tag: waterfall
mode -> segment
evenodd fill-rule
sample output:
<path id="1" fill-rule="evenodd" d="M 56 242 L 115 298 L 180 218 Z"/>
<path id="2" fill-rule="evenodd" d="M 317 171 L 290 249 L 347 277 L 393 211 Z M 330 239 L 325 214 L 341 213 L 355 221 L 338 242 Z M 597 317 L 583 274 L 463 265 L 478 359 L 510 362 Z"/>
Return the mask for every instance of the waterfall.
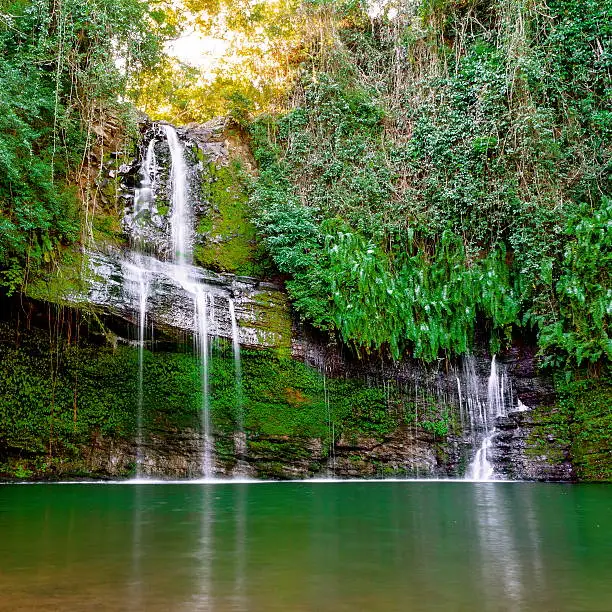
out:
<path id="1" fill-rule="evenodd" d="M 136 478 L 141 477 L 143 460 L 142 452 L 143 444 L 143 423 L 144 401 L 144 349 L 146 337 L 147 300 L 149 292 L 149 281 L 146 270 L 140 265 L 136 255 L 136 263 L 124 262 L 123 273 L 131 288 L 131 292 L 136 296 L 138 305 L 138 334 L 137 338 L 138 360 L 138 377 L 136 441 Z"/>
<path id="2" fill-rule="evenodd" d="M 161 125 L 169 146 L 171 158 L 170 184 L 171 188 L 171 216 L 170 220 L 173 257 L 179 267 L 190 263 L 192 258 L 191 248 L 192 218 L 187 202 L 187 171 L 184 156 L 183 147 L 173 126 L 167 125 Z"/>
<path id="3" fill-rule="evenodd" d="M 184 157 L 184 149 L 173 126 L 165 124 L 162 128 L 167 139 L 171 160 L 170 182 L 171 194 L 171 211 L 170 226 L 172 253 L 176 268 L 176 277 L 185 289 L 194 295 L 194 311 L 195 345 L 200 361 L 202 404 L 202 427 L 203 433 L 202 474 L 205 479 L 213 478 L 214 448 L 210 415 L 209 382 L 209 352 L 208 307 L 209 296 L 204 287 L 193 282 L 189 278 L 188 267 L 191 263 L 193 254 L 192 233 L 193 220 L 188 201 L 188 186 L 187 169 Z M 211 319 L 214 319 L 214 301 L 210 300 Z"/>
<path id="4" fill-rule="evenodd" d="M 507 415 L 512 404 L 512 390 L 505 370 L 498 367 L 496 356 L 493 354 L 487 385 L 487 396 L 486 403 L 482 402 L 479 395 L 478 380 L 475 370 L 475 362 L 472 356 L 466 357 L 464 361 L 464 374 L 466 378 L 468 416 L 470 423 L 470 430 L 473 443 L 475 448 L 479 443 L 479 447 L 466 473 L 466 479 L 478 481 L 487 481 L 494 478 L 494 472 L 493 467 L 489 460 L 489 452 L 493 444 L 493 440 L 497 433 L 494 424 L 495 419 Z"/>
<path id="5" fill-rule="evenodd" d="M 232 342 L 235 376 L 236 404 L 236 420 L 237 430 L 235 438 L 235 452 L 237 456 L 245 456 L 247 450 L 245 429 L 244 428 L 244 412 L 242 382 L 242 373 L 239 332 L 239 328 L 235 312 L 235 307 L 234 300 L 230 297 L 228 301 L 229 312 L 231 321 Z"/>
<path id="6" fill-rule="evenodd" d="M 491 369 L 487 387 L 488 407 L 490 413 L 495 417 L 504 416 L 504 400 L 503 402 L 504 393 L 505 373 L 500 377 L 498 373 L 495 354 L 492 356 Z"/>
<path id="7" fill-rule="evenodd" d="M 134 206 L 134 215 L 137 219 L 143 210 L 150 207 L 154 200 L 153 187 L 156 176 L 156 161 L 154 149 L 156 141 L 153 137 L 148 144 L 146 152 L 141 168 L 141 179 L 139 187 L 135 189 Z"/>
<path id="8" fill-rule="evenodd" d="M 144 387 L 144 349 L 145 339 L 146 311 L 148 291 L 148 284 L 144 274 L 141 272 L 138 284 L 139 290 L 139 310 L 138 357 L 138 407 L 137 430 L 137 477 L 141 476 L 142 464 L 142 451 L 143 441 L 142 437 L 143 419 Z"/>
<path id="9" fill-rule="evenodd" d="M 209 355 L 207 302 L 209 297 L 200 287 L 196 287 L 194 302 L 195 324 L 197 332 L 195 339 L 196 351 L 199 355 L 200 361 L 202 404 L 202 427 L 204 439 L 202 457 L 202 475 L 206 480 L 213 477 L 213 449 L 214 443 L 212 438 L 211 429 L 209 397 Z"/>
<path id="10" fill-rule="evenodd" d="M 335 426 L 331 406 L 330 395 L 327 383 L 327 378 L 325 368 L 323 365 L 323 386 L 325 407 L 329 440 L 328 450 L 329 456 L 329 464 L 331 468 L 331 476 L 334 476 L 336 468 L 335 443 Z"/>
<path id="11" fill-rule="evenodd" d="M 489 434 L 483 438 L 482 442 L 471 463 L 466 474 L 466 479 L 477 481 L 490 481 L 495 473 L 492 466 L 488 459 L 488 451 L 492 445 L 493 434 Z"/>

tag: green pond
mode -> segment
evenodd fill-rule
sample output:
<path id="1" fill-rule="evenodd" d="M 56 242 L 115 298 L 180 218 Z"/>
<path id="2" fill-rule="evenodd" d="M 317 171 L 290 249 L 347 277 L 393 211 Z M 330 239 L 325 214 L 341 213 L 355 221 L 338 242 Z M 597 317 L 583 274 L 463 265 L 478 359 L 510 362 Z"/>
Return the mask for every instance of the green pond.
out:
<path id="1" fill-rule="evenodd" d="M 414 482 L 289 483 L 237 484 L 45 484 L 0 486 L 0 610 L 131 610 L 290 611 L 514 611 L 612 611 L 612 488 L 601 485 L 554 485 L 522 483 Z"/>

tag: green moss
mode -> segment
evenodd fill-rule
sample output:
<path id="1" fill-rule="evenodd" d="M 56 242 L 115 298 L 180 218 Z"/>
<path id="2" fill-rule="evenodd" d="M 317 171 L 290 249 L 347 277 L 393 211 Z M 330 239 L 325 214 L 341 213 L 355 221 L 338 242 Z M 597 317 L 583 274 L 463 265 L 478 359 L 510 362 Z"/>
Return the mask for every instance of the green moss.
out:
<path id="1" fill-rule="evenodd" d="M 37 277 L 35 281 L 24 287 L 24 292 L 28 297 L 56 304 L 65 305 L 69 303 L 73 304 L 76 296 L 82 294 L 86 287 L 81 273 L 86 263 L 86 256 L 75 246 L 62 250 L 60 261 L 50 270 Z M 69 301 L 68 296 L 72 296 Z"/>
<path id="2" fill-rule="evenodd" d="M 201 243 L 195 246 L 194 257 L 196 263 L 206 268 L 252 276 L 262 276 L 264 271 L 262 267 L 263 251 L 258 247 L 255 228 L 249 217 L 248 198 L 243 172 L 239 161 L 233 161 L 226 167 L 218 167 L 213 164 L 209 164 L 208 179 L 203 181 L 203 199 L 209 203 L 210 209 L 206 216 L 200 219 L 196 232 L 201 238 Z"/>
<path id="3" fill-rule="evenodd" d="M 527 457 L 542 459 L 550 465 L 557 465 L 564 462 L 571 447 L 570 415 L 569 411 L 559 406 L 551 407 L 541 407 L 534 410 L 532 415 L 533 423 L 525 451 Z"/>
<path id="4" fill-rule="evenodd" d="M 612 481 L 612 374 L 608 365 L 600 377 L 581 378 L 575 377 L 572 381 L 559 383 L 560 399 L 560 406 L 571 413 L 573 417 L 570 426 L 572 441 L 572 457 L 576 474 L 579 479 L 594 481 Z"/>
<path id="5" fill-rule="evenodd" d="M 0 324 L 0 451 L 3 474 L 11 476 L 29 469 L 32 476 L 75 475 L 87 472 L 87 450 L 105 440 L 125 440 L 131 445 L 136 433 L 138 398 L 138 352 L 133 346 L 95 346 L 84 343 L 69 345 L 41 330 L 20 330 L 19 346 L 15 346 L 16 330 L 5 324 Z M 310 440 L 320 440 L 314 447 L 327 449 L 331 441 L 332 423 L 336 441 L 342 436 L 383 438 L 398 427 L 398 408 L 404 399 L 397 387 L 373 388 L 359 380 L 331 379 L 324 381 L 321 373 L 305 364 L 280 355 L 274 350 L 242 350 L 242 387 L 237 389 L 231 345 L 221 342 L 215 348 L 210 364 L 210 406 L 218 459 L 227 463 L 233 462 L 233 434 L 239 421 L 244 423 L 250 452 L 262 455 L 265 476 L 287 477 L 281 462 L 303 461 L 313 465 L 320 460 L 321 451 L 309 451 Z M 159 438 L 187 429 L 200 430 L 202 398 L 199 362 L 190 351 L 184 352 L 144 352 L 143 435 Z"/>
<path id="6" fill-rule="evenodd" d="M 249 326 L 253 327 L 256 331 L 258 342 L 263 345 L 271 345 L 275 346 L 280 357 L 289 357 L 291 350 L 291 340 L 292 324 L 290 306 L 288 299 L 285 293 L 278 291 L 264 291 L 254 296 L 253 300 L 257 308 L 258 316 L 255 321 L 249 320 Z"/>
<path id="7" fill-rule="evenodd" d="M 538 457 L 551 464 L 557 464 L 566 460 L 568 454 L 572 462 L 576 479 L 588 481 L 612 481 L 612 380 L 608 365 L 600 376 L 587 376 L 583 373 L 561 374 L 557 377 L 556 384 L 559 400 L 555 406 L 538 408 L 532 413 L 533 427 L 527 442 L 525 452 L 528 457 Z"/>

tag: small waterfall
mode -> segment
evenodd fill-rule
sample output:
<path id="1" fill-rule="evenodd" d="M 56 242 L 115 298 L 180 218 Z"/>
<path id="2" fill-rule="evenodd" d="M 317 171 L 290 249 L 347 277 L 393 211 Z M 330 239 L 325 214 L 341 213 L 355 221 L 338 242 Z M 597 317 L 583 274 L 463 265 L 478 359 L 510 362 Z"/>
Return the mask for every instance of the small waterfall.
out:
<path id="1" fill-rule="evenodd" d="M 138 284 L 139 290 L 139 314 L 138 353 L 138 377 L 138 407 L 137 440 L 137 477 L 141 476 L 142 464 L 142 454 L 143 438 L 142 440 L 144 397 L 144 351 L 145 339 L 147 298 L 149 289 L 147 279 L 140 269 L 140 276 Z"/>
<path id="2" fill-rule="evenodd" d="M 335 475 L 336 466 L 335 445 L 335 424 L 333 419 L 333 415 L 331 407 L 330 394 L 327 384 L 327 378 L 325 369 L 325 365 L 323 368 L 323 386 L 325 407 L 329 440 L 329 445 L 328 449 L 329 455 L 329 465 L 331 469 L 331 478 Z"/>
<path id="3" fill-rule="evenodd" d="M 244 425 L 244 411 L 242 381 L 242 373 L 239 332 L 239 328 L 235 312 L 235 306 L 233 298 L 228 298 L 228 304 L 231 321 L 232 341 L 235 376 L 236 402 L 236 419 L 237 431 L 235 437 L 235 452 L 238 457 L 245 457 L 247 450 L 246 437 Z"/>
<path id="4" fill-rule="evenodd" d="M 488 407 L 490 415 L 496 417 L 505 416 L 506 412 L 504 402 L 505 389 L 507 386 L 507 377 L 505 371 L 499 376 L 495 355 L 492 356 L 491 369 L 487 389 Z"/>
<path id="5" fill-rule="evenodd" d="M 134 215 L 137 219 L 145 209 L 149 209 L 154 201 L 153 187 L 156 177 L 156 161 L 154 149 L 157 140 L 153 137 L 148 144 L 146 152 L 141 168 L 141 179 L 139 187 L 135 189 L 134 206 Z"/>
<path id="6" fill-rule="evenodd" d="M 473 356 L 466 357 L 464 361 L 464 375 L 466 379 L 467 395 L 467 404 L 471 436 L 475 447 L 480 445 L 466 473 L 466 479 L 480 481 L 487 481 L 494 478 L 494 471 L 489 459 L 490 450 L 497 432 L 494 425 L 496 418 L 506 416 L 513 405 L 512 387 L 509 383 L 506 370 L 498 366 L 496 356 L 493 354 L 487 385 L 487 393 L 486 404 L 480 399 L 478 381 L 475 369 L 475 361 Z M 458 381 L 458 388 L 460 394 L 460 385 Z"/>
<path id="7" fill-rule="evenodd" d="M 161 126 L 167 139 L 171 157 L 170 183 L 171 187 L 171 216 L 170 220 L 173 257 L 178 265 L 182 266 L 191 262 L 192 256 L 191 249 L 192 217 L 187 202 L 187 169 L 185 164 L 183 147 L 179 139 L 175 127 L 166 124 Z"/>
<path id="8" fill-rule="evenodd" d="M 149 281 L 146 270 L 137 261 L 133 264 L 124 261 L 123 272 L 125 277 L 131 286 L 131 290 L 137 298 L 138 304 L 138 334 L 137 338 L 138 360 L 138 384 L 137 407 L 136 448 L 136 478 L 142 477 L 142 470 L 143 458 L 142 454 L 143 444 L 144 381 L 144 348 L 146 340 L 147 301 L 149 293 Z"/>
<path id="9" fill-rule="evenodd" d="M 488 460 L 488 451 L 492 445 L 493 434 L 489 434 L 483 438 L 482 442 L 471 463 L 466 474 L 466 479 L 477 481 L 488 481 L 492 479 L 494 472 L 492 465 Z"/>
<path id="10" fill-rule="evenodd" d="M 213 449 L 214 443 L 212 438 L 210 414 L 209 393 L 209 349 L 208 326 L 208 296 L 201 288 L 196 286 L 194 302 L 195 325 L 197 330 L 195 338 L 196 351 L 200 359 L 202 403 L 202 428 L 204 438 L 202 460 L 202 475 L 206 480 L 213 477 Z"/>

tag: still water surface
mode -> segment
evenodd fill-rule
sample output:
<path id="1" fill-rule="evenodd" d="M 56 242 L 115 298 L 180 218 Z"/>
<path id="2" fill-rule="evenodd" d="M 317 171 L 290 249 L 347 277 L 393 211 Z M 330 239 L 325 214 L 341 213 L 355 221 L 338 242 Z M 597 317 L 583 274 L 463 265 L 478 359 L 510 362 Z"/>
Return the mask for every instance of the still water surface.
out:
<path id="1" fill-rule="evenodd" d="M 0 610 L 149 610 L 262 611 L 481 611 L 612 611 L 612 487 L 589 485 L 572 486 L 519 483 L 352 482 L 346 483 L 192 484 L 0 485 Z"/>

